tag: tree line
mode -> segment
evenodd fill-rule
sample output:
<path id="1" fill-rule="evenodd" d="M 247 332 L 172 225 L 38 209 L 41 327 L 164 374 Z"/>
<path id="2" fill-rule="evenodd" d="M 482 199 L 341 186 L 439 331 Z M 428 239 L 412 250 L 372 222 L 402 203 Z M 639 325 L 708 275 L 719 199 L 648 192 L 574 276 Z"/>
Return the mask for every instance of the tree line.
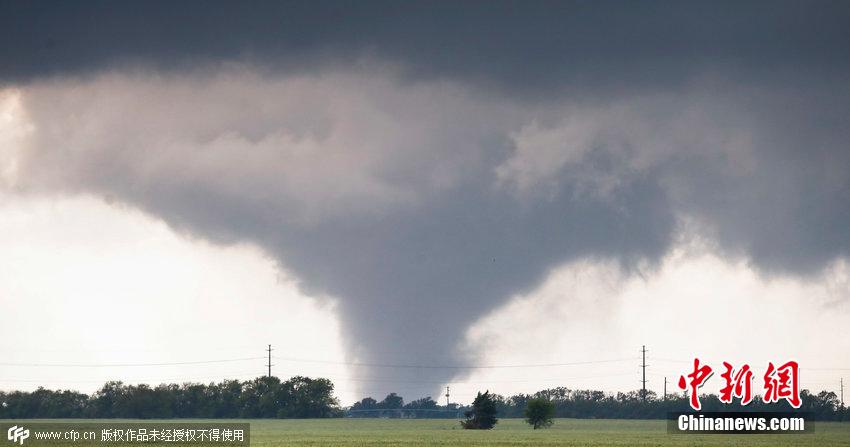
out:
<path id="1" fill-rule="evenodd" d="M 198 383 L 164 384 L 153 387 L 144 384 L 128 385 L 118 381 L 107 382 L 101 389 L 91 395 L 67 390 L 56 391 L 40 388 L 32 392 L 0 392 L 0 419 L 35 418 L 131 418 L 135 419 L 200 418 L 322 418 L 343 416 L 343 411 L 333 394 L 334 384 L 328 379 L 297 376 L 283 382 L 278 377 L 260 377 L 249 381 L 227 380 L 218 383 L 202 384 Z"/>
<path id="2" fill-rule="evenodd" d="M 497 415 L 502 418 L 524 418 L 530 402 L 536 399 L 543 399 L 554 404 L 554 418 L 641 419 L 665 419 L 670 412 L 692 412 L 686 395 L 676 393 L 660 396 L 648 390 L 644 401 L 640 390 L 612 394 L 596 390 L 573 390 L 563 387 L 557 387 L 530 394 L 518 394 L 507 397 L 499 394 L 488 394 L 495 404 Z M 796 410 L 783 400 L 778 403 L 765 404 L 758 395 L 746 406 L 740 405 L 738 401 L 728 404 L 722 403 L 716 394 L 701 395 L 702 411 L 711 412 L 736 411 L 757 412 L 780 411 L 809 413 L 813 419 L 827 421 L 850 421 L 850 410 L 842 405 L 836 393 L 827 391 L 814 394 L 807 390 L 801 390 L 802 406 Z M 347 412 L 349 417 L 432 418 L 455 417 L 469 411 L 471 407 L 462 407 L 457 405 L 441 406 L 429 397 L 418 399 L 406 404 L 401 396 L 391 392 L 382 402 L 368 396 L 351 406 Z"/>
<path id="3" fill-rule="evenodd" d="M 539 391 L 533 394 L 519 394 L 508 397 L 493 395 L 499 416 L 507 418 L 524 417 L 529 401 L 541 398 L 552 402 L 555 408 L 554 416 L 560 418 L 659 419 L 665 419 L 670 412 L 692 412 L 686 395 L 677 393 L 660 396 L 648 390 L 644 401 L 640 390 L 611 394 L 596 390 L 571 390 L 563 386 Z M 755 396 L 752 402 L 743 407 L 737 399 L 730 404 L 723 403 L 717 394 L 705 394 L 700 396 L 703 412 L 739 411 L 744 412 L 808 412 L 813 420 L 834 421 L 850 421 L 850 411 L 842 405 L 834 392 L 824 391 L 814 394 L 807 390 L 801 390 L 801 408 L 795 409 L 784 400 L 777 403 L 767 404 L 762 401 L 760 396 Z"/>
<path id="4" fill-rule="evenodd" d="M 328 379 L 297 376 L 284 381 L 276 377 L 260 377 L 249 381 L 230 380 L 207 384 L 196 383 L 149 385 L 129 385 L 113 380 L 91 395 L 67 390 L 48 390 L 0 392 L 0 419 L 35 418 L 158 418 L 304 418 L 353 417 L 428 418 L 460 418 L 473 407 L 455 404 L 440 405 L 429 396 L 406 402 L 398 393 L 389 393 L 381 402 L 369 396 L 343 409 L 334 395 L 334 384 Z M 683 394 L 670 394 L 663 398 L 649 390 L 644 401 L 639 390 L 612 394 L 596 390 L 574 390 L 558 386 L 531 394 L 517 394 L 508 397 L 489 393 L 499 418 L 523 418 L 532 399 L 544 399 L 553 404 L 555 418 L 664 419 L 668 412 L 690 411 L 687 399 Z M 803 389 L 801 393 L 802 405 L 797 411 L 784 401 L 776 404 L 764 404 L 758 396 L 747 406 L 722 404 L 717 395 L 703 395 L 701 399 L 703 411 L 795 411 L 808 412 L 814 420 L 850 421 L 850 411 L 842 405 L 834 392 L 823 391 L 815 394 Z"/>
<path id="5" fill-rule="evenodd" d="M 381 402 L 371 397 L 367 397 L 355 403 L 345 411 L 348 417 L 373 418 L 378 417 L 385 418 L 457 418 L 469 407 L 463 407 L 457 404 L 440 405 L 429 396 L 418 399 L 405 403 L 403 398 L 396 393 L 389 393 Z"/>

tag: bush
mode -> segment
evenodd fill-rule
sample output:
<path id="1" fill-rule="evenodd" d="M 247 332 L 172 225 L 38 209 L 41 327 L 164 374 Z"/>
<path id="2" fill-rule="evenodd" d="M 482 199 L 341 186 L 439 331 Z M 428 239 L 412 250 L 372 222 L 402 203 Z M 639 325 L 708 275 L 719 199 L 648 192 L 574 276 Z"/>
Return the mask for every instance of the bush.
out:
<path id="1" fill-rule="evenodd" d="M 555 411 L 555 404 L 549 400 L 544 398 L 536 398 L 529 401 L 525 410 L 526 421 L 535 429 L 547 427 L 553 425 L 553 418 Z"/>
<path id="2" fill-rule="evenodd" d="M 466 420 L 461 422 L 463 429 L 492 429 L 498 421 L 496 417 L 496 403 L 487 390 L 484 394 L 478 392 L 476 397 L 472 405 L 472 410 L 465 412 Z"/>

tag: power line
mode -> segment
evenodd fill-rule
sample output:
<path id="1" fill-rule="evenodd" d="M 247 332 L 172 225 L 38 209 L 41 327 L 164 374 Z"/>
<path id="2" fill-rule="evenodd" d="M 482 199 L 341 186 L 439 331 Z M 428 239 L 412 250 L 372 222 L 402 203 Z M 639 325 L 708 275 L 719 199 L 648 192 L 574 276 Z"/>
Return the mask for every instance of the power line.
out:
<path id="1" fill-rule="evenodd" d="M 850 367 L 807 367 L 801 366 L 800 369 L 810 371 L 850 371 Z M 686 360 L 663 358 L 653 357 L 654 360 L 665 362 L 676 363 L 682 363 L 689 364 L 693 362 L 693 360 Z"/>
<path id="2" fill-rule="evenodd" d="M 0 383 L 15 383 L 19 382 L 24 383 L 43 383 L 52 381 L 62 383 L 104 383 L 112 381 L 119 381 L 129 383 L 141 383 L 153 385 L 155 382 L 164 383 L 170 381 L 183 383 L 197 380 L 216 379 L 224 379 L 222 380 L 242 378 L 247 376 L 258 377 L 257 371 L 248 371 L 250 372 L 232 373 L 225 373 L 213 375 L 193 377 L 168 377 L 155 379 L 143 378 L 129 378 L 117 380 L 109 378 L 98 380 L 74 380 L 60 379 L 56 380 L 44 379 L 0 379 Z"/>
<path id="3" fill-rule="evenodd" d="M 605 374 L 586 376 L 580 376 L 557 378 L 529 379 L 509 380 L 483 380 L 471 382 L 448 381 L 444 380 L 440 381 L 428 380 L 411 380 L 384 378 L 349 378 L 344 376 L 322 375 L 322 377 L 329 378 L 335 378 L 341 381 L 362 382 L 393 383 L 407 383 L 430 384 L 441 385 L 447 383 L 454 385 L 473 385 L 486 383 L 487 384 L 514 383 L 534 383 L 557 382 L 563 382 L 572 380 L 604 378 L 629 376 L 634 373 L 630 373 Z"/>
<path id="4" fill-rule="evenodd" d="M 660 378 L 665 376 L 665 374 L 668 376 L 675 376 L 682 375 L 683 371 L 673 372 L 668 371 L 667 373 L 659 373 L 648 371 L 647 375 L 658 377 Z M 834 381 L 823 380 L 813 381 L 809 380 L 805 380 L 800 383 L 811 384 L 823 385 L 830 384 L 834 384 Z"/>
<path id="5" fill-rule="evenodd" d="M 635 357 L 627 358 L 561 363 L 535 364 L 486 365 L 435 365 L 413 364 L 387 364 L 333 361 L 283 357 L 273 356 L 278 360 L 294 362 L 315 363 L 351 366 L 377 367 L 396 368 L 427 369 L 489 369 L 512 368 L 550 367 L 573 366 L 629 361 L 639 359 Z"/>
<path id="6" fill-rule="evenodd" d="M 339 361 L 272 356 L 272 358 L 289 362 L 296 362 L 371 367 L 403 368 L 442 369 L 490 369 L 576 366 L 596 364 L 623 362 L 643 358 L 635 357 L 558 363 L 485 365 L 436 365 L 414 364 L 389 364 Z M 268 356 L 252 357 L 206 360 L 175 362 L 129 363 L 49 363 L 27 362 L 0 362 L 0 366 L 21 367 L 138 367 L 207 364 L 248 361 L 263 359 L 267 360 Z M 825 367 L 817 368 L 801 367 L 801 369 L 812 371 L 850 371 L 850 367 Z M 653 357 L 653 359 L 664 362 L 689 363 L 693 361 Z"/>
<path id="7" fill-rule="evenodd" d="M 78 346 L 57 348 L 41 347 L 27 348 L 27 352 L 61 352 L 63 353 L 74 352 L 88 353 L 99 352 L 161 352 L 163 348 L 158 348 L 131 346 L 127 347 L 120 346 L 106 347 L 89 347 L 87 344 L 84 348 Z M 257 345 L 223 345 L 217 344 L 213 346 L 205 346 L 205 351 L 243 351 Z M 187 346 L 183 346 L 168 344 L 168 350 L 173 351 L 193 352 L 197 349 L 195 345 Z M 20 348 L 14 346 L 0 345 L 0 352 L 13 353 L 20 352 Z"/>
<path id="8" fill-rule="evenodd" d="M 18 363 L 0 362 L 0 366 L 33 367 L 137 367 L 160 366 L 185 365 L 221 363 L 263 359 L 266 357 L 249 357 L 245 358 L 222 359 L 212 360 L 173 362 L 141 363 L 89 363 L 85 364 L 79 363 L 73 364 L 51 363 Z"/>
<path id="9" fill-rule="evenodd" d="M 119 367 L 149 367 L 209 364 L 261 360 L 268 360 L 268 374 L 271 375 L 272 358 L 292 362 L 353 366 L 390 368 L 470 370 L 559 367 L 625 362 L 636 358 L 641 360 L 642 376 L 641 398 L 646 401 L 646 374 L 662 377 L 664 375 L 646 371 L 646 347 L 642 346 L 640 357 L 580 361 L 559 363 L 469 365 L 409 364 L 393 364 L 350 362 L 272 356 L 272 346 L 268 345 L 268 356 L 173 362 L 131 363 L 26 363 L 0 362 L 0 366 L 43 367 L 75 367 L 96 368 Z M 569 377 L 532 379 L 479 381 L 471 382 L 457 382 L 446 380 L 401 380 L 390 378 L 368 377 L 362 378 L 323 374 L 319 373 L 316 377 L 334 378 L 334 380 L 356 382 L 393 383 L 457 385 L 462 386 L 489 383 L 495 384 L 524 383 L 562 383 L 579 379 L 601 379 L 606 377 L 625 376 L 631 373 L 602 374 L 574 377 Z M 0 379 L 0 383 L 7 382 L 24 382 L 31 383 L 44 382 L 45 380 Z M 194 378 L 163 378 L 158 380 L 163 382 L 171 380 L 189 381 L 200 380 L 199 376 Z M 850 370 L 850 368 L 806 368 L 812 370 L 834 371 L 839 370 Z M 146 382 L 152 383 L 157 381 L 139 379 L 124 379 L 125 382 L 138 383 Z M 688 361 L 665 358 L 656 359 L 656 360 L 679 363 L 689 363 Z M 109 379 L 100 381 L 77 381 L 89 383 L 105 382 Z M 840 392 L 843 402 L 843 377 Z M 226 373 L 215 377 L 228 378 Z M 303 372 L 296 371 L 295 375 L 304 375 Z M 234 374 L 234 380 L 243 374 Z M 74 382 L 72 381 L 56 380 L 56 382 Z M 664 394 L 666 398 L 666 376 Z M 305 367 L 296 367 L 292 368 L 300 369 Z M 811 384 L 822 382 L 807 382 Z"/>

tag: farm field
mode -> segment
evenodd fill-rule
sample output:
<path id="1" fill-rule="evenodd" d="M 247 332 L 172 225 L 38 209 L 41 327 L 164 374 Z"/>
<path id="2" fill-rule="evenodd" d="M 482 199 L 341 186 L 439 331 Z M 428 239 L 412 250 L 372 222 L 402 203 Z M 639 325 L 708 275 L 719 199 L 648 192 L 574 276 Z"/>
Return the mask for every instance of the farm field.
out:
<path id="1" fill-rule="evenodd" d="M 290 446 L 497 446 L 772 446 L 850 446 L 850 423 L 817 422 L 815 433 L 794 435 L 667 435 L 665 421 L 651 420 L 592 420 L 558 419 L 550 429 L 533 430 L 520 419 L 501 419 L 495 429 L 489 431 L 461 430 L 457 421 L 445 419 L 419 420 L 389 419 L 310 419 L 306 420 L 241 420 L 233 422 L 249 422 L 251 429 L 251 446 L 275 447 Z M 187 422 L 225 422 L 221 420 L 183 420 Z M 73 421 L 76 422 L 107 422 L 103 420 Z M 177 422 L 180 420 L 169 420 L 164 422 Z"/>
<path id="2" fill-rule="evenodd" d="M 456 420 L 336 419 L 332 420 L 307 420 L 251 421 L 252 446 L 369 446 L 373 445 L 392 446 L 641 446 L 850 446 L 850 423 L 817 423 L 815 433 L 799 435 L 667 435 L 665 421 L 651 420 L 592 420 L 558 419 L 550 429 L 533 430 L 520 419 L 501 419 L 493 431 L 461 430 Z"/>

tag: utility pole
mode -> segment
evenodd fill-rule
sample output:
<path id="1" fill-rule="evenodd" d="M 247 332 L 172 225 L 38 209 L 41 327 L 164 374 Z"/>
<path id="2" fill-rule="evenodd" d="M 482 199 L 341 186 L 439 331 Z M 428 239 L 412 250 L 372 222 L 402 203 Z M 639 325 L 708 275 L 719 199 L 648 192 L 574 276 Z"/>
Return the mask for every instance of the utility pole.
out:
<path id="1" fill-rule="evenodd" d="M 642 381 L 641 379 L 642 386 L 641 397 L 644 404 L 646 400 L 646 373 L 645 369 L 647 365 L 646 364 L 646 358 L 645 356 L 646 352 L 645 345 L 642 345 L 642 351 L 641 349 L 642 357 L 642 364 L 640 365 L 642 369 Z"/>
<path id="2" fill-rule="evenodd" d="M 843 376 L 840 380 L 840 392 L 841 402 L 841 406 L 844 407 L 844 395 Z"/>
<path id="3" fill-rule="evenodd" d="M 448 385 L 446 388 L 446 394 L 445 396 L 447 400 L 447 408 L 450 404 L 450 388 Z"/>
<path id="4" fill-rule="evenodd" d="M 268 355 L 268 364 L 266 365 L 268 368 L 268 377 L 271 377 L 271 368 L 273 365 L 271 362 L 271 355 L 272 349 L 271 344 L 269 344 L 267 349 Z"/>
<path id="5" fill-rule="evenodd" d="M 664 379 L 663 396 L 663 400 L 666 401 L 667 393 L 667 379 L 665 375 Z"/>

